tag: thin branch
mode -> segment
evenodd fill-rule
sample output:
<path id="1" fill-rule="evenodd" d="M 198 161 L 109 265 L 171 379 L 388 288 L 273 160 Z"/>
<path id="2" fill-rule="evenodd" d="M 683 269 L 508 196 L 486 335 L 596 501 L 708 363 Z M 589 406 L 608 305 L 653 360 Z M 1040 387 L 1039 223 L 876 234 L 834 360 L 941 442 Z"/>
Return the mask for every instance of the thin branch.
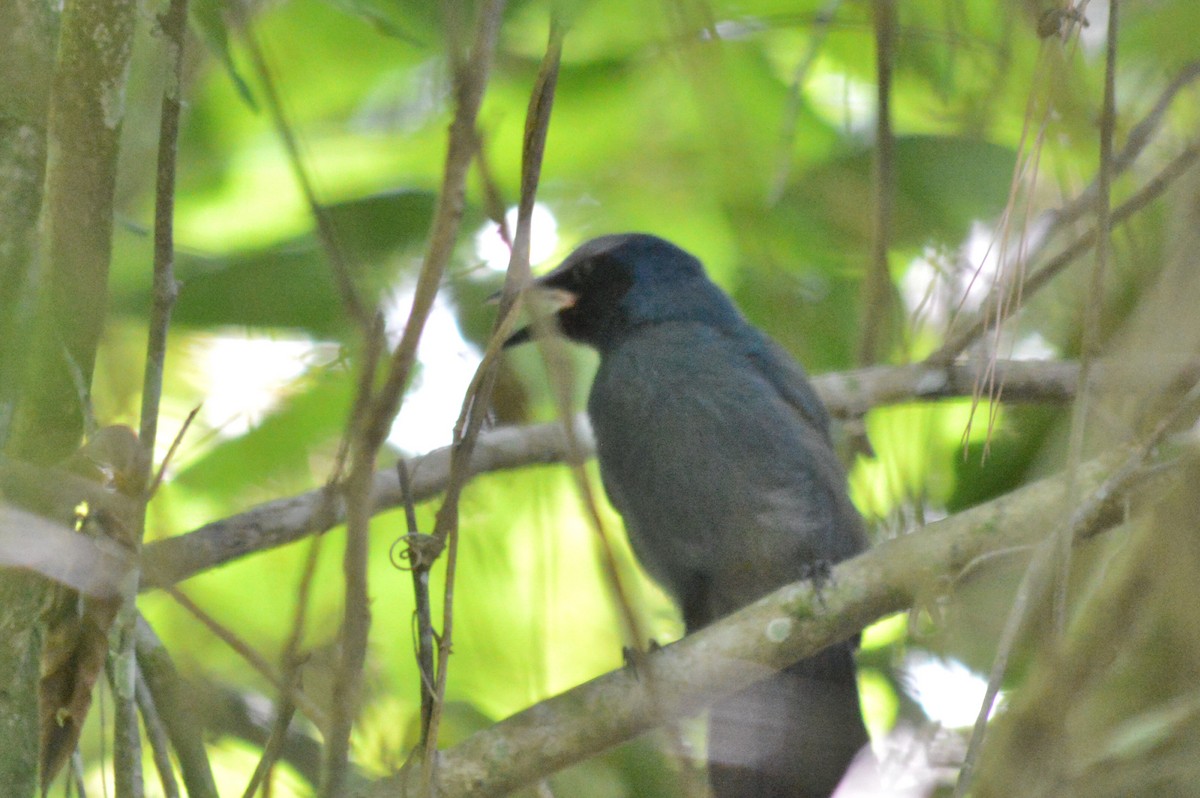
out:
<path id="1" fill-rule="evenodd" d="M 354 280 L 353 269 L 343 250 L 338 244 L 336 230 L 327 211 L 320 201 L 301 154 L 300 147 L 275 86 L 272 73 L 261 45 L 249 21 L 241 18 L 240 24 L 247 50 L 264 90 L 266 105 L 277 134 L 282 142 L 290 165 L 313 218 L 318 239 L 329 261 L 333 277 L 343 305 L 351 319 L 357 324 L 365 335 L 370 329 L 373 315 L 360 296 Z M 238 2 L 228 4 L 240 16 L 241 8 Z"/>
<path id="2" fill-rule="evenodd" d="M 1192 167 L 1200 155 L 1200 142 L 1193 142 L 1171 161 L 1137 193 L 1112 211 L 1109 228 L 1123 223 L 1161 196 L 1175 181 Z M 1046 285 L 1077 258 L 1090 250 L 1095 243 L 1098 229 L 1094 227 L 1077 237 L 1039 269 L 1015 285 L 1009 285 L 1002 289 L 1012 296 L 1019 294 L 1027 299 Z M 977 314 L 961 332 L 951 338 L 924 361 L 931 365 L 950 363 L 976 341 L 988 328 L 990 324 L 999 324 L 1016 310 L 1015 303 L 1007 302 L 1002 306 L 1006 309 L 993 319 Z"/>
<path id="3" fill-rule="evenodd" d="M 217 798 L 218 794 L 204 744 L 201 726 L 197 720 L 184 686 L 167 650 L 146 621 L 139 617 L 136 630 L 136 652 L 139 670 L 154 700 L 178 759 L 181 775 L 189 798 Z"/>
<path id="4" fill-rule="evenodd" d="M 1200 77 L 1200 61 L 1195 61 L 1185 66 L 1163 91 L 1148 114 L 1130 130 L 1123 149 L 1111 159 L 1111 174 L 1115 177 L 1125 172 L 1153 139 L 1171 105 L 1181 91 Z M 1057 230 L 1096 210 L 1100 187 L 1098 178 L 1069 202 L 1051 213 L 1051 228 L 1047 237 Z"/>
<path id="5" fill-rule="evenodd" d="M 579 425 L 572 420 L 571 397 L 574 385 L 548 352 L 553 344 L 547 330 L 539 330 L 535 337 L 549 378 L 565 444 L 565 461 L 570 469 L 587 521 L 598 539 L 602 571 L 611 590 L 632 651 L 640 658 L 646 638 L 622 577 L 611 536 L 599 512 L 599 505 L 592 484 L 583 467 L 593 448 L 590 442 L 582 440 L 577 430 Z M 516 240 L 501 302 L 501 313 L 488 348 L 497 347 L 508 338 L 508 323 L 516 306 L 510 302 L 515 288 L 529 279 L 528 252 L 530 229 L 537 175 L 540 169 L 565 30 L 557 16 L 552 18 L 547 51 L 528 112 L 523 167 L 523 184 Z M 538 313 L 532 321 L 536 327 L 548 326 L 548 319 Z M 709 32 L 713 33 L 710 15 L 706 14 Z M 647 675 L 648 687 L 652 688 L 651 678 Z"/>
<path id="6" fill-rule="evenodd" d="M 213 634 L 228 646 L 267 681 L 282 692 L 286 692 L 297 705 L 319 729 L 327 729 L 329 722 L 324 711 L 311 699 L 301 691 L 288 688 L 263 656 L 231 630 L 220 623 L 179 590 L 173 587 L 165 589 L 167 594 L 198 620 Z"/>
<path id="7" fill-rule="evenodd" d="M 429 738 L 429 728 L 434 706 L 436 681 L 434 640 L 436 636 L 433 626 L 429 586 L 429 573 L 442 548 L 433 537 L 421 535 L 417 520 L 408 464 L 402 457 L 396 464 L 396 471 L 404 505 L 407 531 L 403 556 L 410 564 L 412 573 L 417 644 L 416 656 L 419 674 L 420 714 L 421 729 L 419 747 L 425 751 Z"/>
<path id="8" fill-rule="evenodd" d="M 176 167 L 180 126 L 183 47 L 187 23 L 188 0 L 171 0 L 166 11 L 158 20 L 168 53 L 168 65 L 161 106 L 156 176 L 154 231 L 154 257 L 151 310 L 143 384 L 139 437 L 147 452 L 154 453 L 165 366 L 167 337 L 171 314 L 178 295 L 179 286 L 174 275 L 174 223 Z"/>
<path id="9" fill-rule="evenodd" d="M 179 291 L 174 275 L 174 219 L 177 151 L 180 126 L 183 47 L 187 23 L 187 0 L 171 0 L 159 23 L 167 49 L 166 83 L 162 96 L 156 173 L 152 297 L 143 382 L 139 435 L 142 453 L 135 477 L 139 502 L 134 524 L 134 549 L 140 551 L 144 535 L 147 504 L 152 496 L 150 474 L 158 427 L 170 316 Z M 141 798 L 143 791 L 140 757 L 141 742 L 134 704 L 140 686 L 146 692 L 144 680 L 139 680 L 136 667 L 137 575 L 129 581 L 116 621 L 115 645 L 111 663 L 115 702 L 114 756 L 122 765 L 117 767 L 117 797 Z M 165 773 L 159 761 L 165 791 L 174 777 L 167 760 Z M 122 774 L 121 770 L 136 767 L 137 773 Z M 142 710 L 148 730 L 152 719 Z M 158 759 L 158 747 L 151 748 Z"/>
<path id="10" fill-rule="evenodd" d="M 289 693 L 283 693 L 283 702 L 276 706 L 275 718 L 261 757 L 243 793 L 243 798 L 252 798 L 259 787 L 263 787 L 264 796 L 269 796 L 274 765 L 281 755 L 288 738 L 288 730 L 295 713 L 295 706 L 288 698 Z"/>
<path id="11" fill-rule="evenodd" d="M 272 737 L 278 725 L 280 710 L 259 693 L 241 690 L 225 685 L 207 682 L 194 685 L 196 719 L 214 736 L 240 739 L 261 750 L 272 746 Z M 273 754 L 271 761 L 286 763 L 297 775 L 315 788 L 320 778 L 321 744 L 318 735 L 306 732 L 303 724 L 292 724 L 288 727 L 277 757 Z M 366 782 L 365 774 L 353 770 L 347 792 L 351 795 L 361 795 L 358 788 Z"/>
<path id="12" fill-rule="evenodd" d="M 897 21 L 895 0 L 874 0 L 874 24 L 876 48 L 877 97 L 876 106 L 876 133 L 873 184 L 874 193 L 872 247 L 872 256 L 864 279 L 860 314 L 862 334 L 858 348 L 859 365 L 871 365 L 879 359 L 881 347 L 885 341 L 892 305 L 892 283 L 888 260 L 890 245 L 895 175 L 895 142 L 891 116 L 891 91 Z"/>
<path id="13" fill-rule="evenodd" d="M 409 315 L 400 341 L 393 351 L 389 370 L 384 384 L 365 423 L 363 434 L 366 448 L 376 451 L 385 438 L 399 407 L 413 367 L 422 330 L 430 312 L 455 243 L 464 208 L 466 176 L 477 149 L 475 122 L 487 82 L 504 1 L 490 0 L 479 11 L 479 26 L 469 59 L 455 73 L 456 111 L 452 124 L 441 189 L 431 228 L 430 239 L 418 278 Z"/>
<path id="14" fill-rule="evenodd" d="M 266 503 L 182 535 L 148 544 L 143 556 L 143 589 L 162 588 L 255 552 L 269 550 L 333 528 L 345 521 L 345 506 L 341 500 L 326 500 L 324 488 Z M 854 419 L 875 407 L 907 402 L 969 397 L 985 363 L 966 362 L 948 366 L 921 364 L 886 366 L 816 376 L 812 382 L 833 416 Z M 471 476 L 541 464 L 567 462 L 573 452 L 559 423 L 493 429 L 481 434 L 470 464 Z M 997 375 L 1005 384 L 1005 402 L 1065 403 L 1074 397 L 1079 366 L 1071 362 L 998 361 Z M 452 450 L 446 447 L 409 460 L 414 501 L 427 501 L 447 488 Z M 371 492 L 373 514 L 403 506 L 403 495 L 393 468 L 385 468 L 375 474 Z M 1135 389 L 1144 384 L 1148 375 L 1131 366 L 1099 364 L 1092 377 L 1097 384 Z M 588 457 L 595 451 L 586 417 L 581 414 L 573 419 L 581 455 Z M 0 487 L 4 487 L 6 466 L 0 466 Z M 1184 363 L 1189 372 L 1197 372 L 1198 363 Z"/>
<path id="15" fill-rule="evenodd" d="M 423 784 L 431 785 L 435 758 L 430 752 L 436 751 L 453 638 L 453 614 L 458 534 L 458 505 L 462 490 L 469 478 L 472 455 L 490 403 L 498 372 L 500 347 L 510 333 L 516 310 L 515 290 L 530 281 L 529 255 L 532 219 L 558 74 L 565 31 L 555 14 L 551 19 L 548 45 L 535 83 L 527 113 L 522 158 L 522 179 L 517 222 L 500 310 L 488 347 L 468 390 L 456 428 L 451 453 L 450 476 L 445 497 L 436 517 L 433 538 L 448 543 L 441 638 L 439 642 L 435 691 L 422 770 Z"/>
<path id="16" fill-rule="evenodd" d="M 164 587 L 248 554 L 281 546 L 329 530 L 345 521 L 346 507 L 340 496 L 330 503 L 322 500 L 323 488 L 295 496 L 268 502 L 238 515 L 208 524 L 191 533 L 148 544 L 145 552 L 143 588 Z M 563 462 L 565 451 L 562 430 L 557 423 L 521 428 L 503 428 L 483 434 L 472 459 L 472 474 L 515 468 L 538 463 Z M 425 501 L 444 491 L 449 475 L 450 449 L 446 447 L 410 460 L 415 501 Z M 402 506 L 403 498 L 393 469 L 387 468 L 375 475 L 372 491 L 372 513 Z M 7 467 L 0 465 L 0 486 Z"/>
<path id="17" fill-rule="evenodd" d="M 477 148 L 475 132 L 476 119 L 488 78 L 504 5 L 503 0 L 490 0 L 478 9 L 476 34 L 466 61 L 461 60 L 458 47 L 451 46 L 456 102 L 441 190 L 424 262 L 418 276 L 412 307 L 399 342 L 393 351 L 385 382 L 370 403 L 360 425 L 354 430 L 351 464 L 345 487 L 347 541 L 344 559 L 345 599 L 341 638 L 341 657 L 334 676 L 332 715 L 327 731 L 320 797 L 334 798 L 340 794 L 348 772 L 349 738 L 357 711 L 370 622 L 369 599 L 367 583 L 367 541 L 373 505 L 374 466 L 377 454 L 399 409 L 416 357 L 417 347 L 451 255 L 463 213 L 466 175 Z M 459 34 L 453 24 L 447 32 L 452 40 Z M 454 13 L 455 2 L 445 5 L 447 13 Z"/>
<path id="18" fill-rule="evenodd" d="M 164 724 L 158 712 L 144 676 L 137 672 L 136 690 L 137 706 L 143 720 L 155 765 L 160 777 L 164 798 L 179 798 L 180 794 L 169 753 L 169 744 Z"/>
<path id="19" fill-rule="evenodd" d="M 377 312 L 365 341 L 361 357 L 359 382 L 345 433 L 337 451 L 334 469 L 320 492 L 317 510 L 310 520 L 314 524 L 313 533 L 326 531 L 318 527 L 321 519 L 329 516 L 340 499 L 338 487 L 347 467 L 355 434 L 369 409 L 372 393 L 371 388 L 385 344 L 385 333 L 383 315 Z M 309 601 L 323 539 L 314 534 L 299 581 L 290 635 L 281 656 L 282 685 L 278 702 L 280 708 L 269 740 L 279 740 L 287 731 L 286 724 L 281 728 L 278 723 L 285 710 L 289 717 L 296 702 L 293 693 L 300 687 L 299 672 L 303 661 L 301 650 L 307 626 Z M 267 745 L 255 774 L 261 772 L 269 794 L 275 759 L 282 754 L 282 747 Z M 319 785 L 319 769 L 313 785 Z"/>

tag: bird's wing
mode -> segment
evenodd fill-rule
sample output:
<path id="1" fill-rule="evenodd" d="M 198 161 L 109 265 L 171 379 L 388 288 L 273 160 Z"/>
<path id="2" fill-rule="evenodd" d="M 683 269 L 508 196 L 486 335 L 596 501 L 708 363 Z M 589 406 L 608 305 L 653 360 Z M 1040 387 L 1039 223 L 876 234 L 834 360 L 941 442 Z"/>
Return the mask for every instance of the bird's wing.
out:
<path id="1" fill-rule="evenodd" d="M 776 389 L 787 404 L 794 408 L 803 419 L 819 431 L 826 441 L 830 441 L 830 420 L 826 409 L 810 383 L 804 370 L 781 345 L 752 327 L 754 336 L 747 354 L 757 371 Z"/>

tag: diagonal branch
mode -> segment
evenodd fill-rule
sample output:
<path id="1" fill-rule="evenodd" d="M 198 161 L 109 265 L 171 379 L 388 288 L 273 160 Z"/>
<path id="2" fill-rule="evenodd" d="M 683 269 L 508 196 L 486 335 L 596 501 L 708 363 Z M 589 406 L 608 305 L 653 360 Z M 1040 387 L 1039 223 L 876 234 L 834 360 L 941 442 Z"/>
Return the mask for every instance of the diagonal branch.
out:
<path id="1" fill-rule="evenodd" d="M 948 363 L 959 355 L 992 325 L 997 327 L 1023 305 L 1021 299 L 1039 290 L 1053 277 L 1093 245 L 1096 231 L 1092 228 L 1076 238 L 1033 275 L 1024 276 L 1014 284 L 993 286 L 993 295 L 986 299 L 982 306 L 1000 308 L 999 316 L 993 320 L 988 313 L 977 314 L 964 320 L 966 326 L 926 359 L 930 363 Z M 1200 77 L 1200 60 L 1186 65 L 1165 88 L 1150 111 L 1131 130 L 1121 151 L 1110 158 L 1111 179 L 1129 169 L 1154 137 L 1168 111 L 1181 91 Z M 1045 229 L 1032 245 L 1023 245 L 1022 259 L 1030 263 L 1037 259 L 1058 233 L 1096 209 L 1100 185 L 1100 175 L 1088 187 L 1059 208 L 1045 212 Z M 1108 226 L 1125 220 L 1155 199 L 1196 160 L 1198 144 L 1193 143 L 1162 169 L 1141 191 L 1112 213 Z"/>
<path id="2" fill-rule="evenodd" d="M 655 702 L 648 701 L 648 680 L 627 668 L 608 674 L 541 703 L 476 734 L 441 755 L 436 787 L 439 794 L 461 796 L 498 795 L 525 786 L 566 766 L 586 759 L 661 724 L 664 720 L 694 713 L 707 703 L 833 643 L 845 639 L 880 618 L 911 607 L 939 585 L 949 584 L 983 558 L 999 552 L 1025 549 L 1045 537 L 1055 515 L 1046 510 L 1065 501 L 1072 478 L 1094 497 L 1097 512 L 1080 517 L 1073 532 L 1077 541 L 1110 527 L 1123 516 L 1124 503 L 1143 480 L 1121 480 L 1115 491 L 1109 474 L 1128 454 L 1119 451 L 1086 463 L 1076 474 L 1061 473 L 878 546 L 834 569 L 828 584 L 816 592 L 808 581 L 786 586 L 741 611 L 648 657 L 646 666 L 653 679 Z M 377 785 L 376 795 L 417 795 L 411 774 L 404 770 Z M 747 660 L 765 667 L 746 668 Z"/>
<path id="3" fill-rule="evenodd" d="M 1163 194 L 1175 181 L 1192 167 L 1200 156 L 1200 142 L 1192 142 L 1130 198 L 1112 210 L 1109 227 L 1124 223 Z M 1017 283 L 1000 288 L 1009 298 L 1020 296 L 1027 298 L 1042 288 L 1076 259 L 1088 251 L 1095 244 L 1098 232 L 1096 227 L 1092 227 L 1074 239 L 1036 271 Z M 936 351 L 925 359 L 927 364 L 943 364 L 952 362 L 983 334 L 990 325 L 998 325 L 1017 310 L 1017 304 L 1006 299 L 1004 306 L 1008 310 L 993 319 L 984 314 L 978 314 L 966 320 L 964 329 L 952 336 Z"/>

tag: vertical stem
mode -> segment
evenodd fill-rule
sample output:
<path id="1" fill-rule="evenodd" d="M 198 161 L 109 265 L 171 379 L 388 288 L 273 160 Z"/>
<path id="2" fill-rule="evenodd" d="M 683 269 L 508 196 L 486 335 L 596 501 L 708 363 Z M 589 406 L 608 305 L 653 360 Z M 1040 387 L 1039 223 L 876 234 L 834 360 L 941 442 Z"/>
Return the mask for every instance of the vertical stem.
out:
<path id="1" fill-rule="evenodd" d="M 182 58 L 187 19 L 187 0 L 171 0 L 166 12 L 159 21 L 169 53 L 167 82 L 162 99 L 156 180 L 154 243 L 153 299 L 143 386 L 139 436 L 146 451 L 152 454 L 155 448 L 158 414 L 161 397 L 168 326 L 179 288 L 174 276 L 174 245 L 173 224 L 175 200 L 176 166 L 181 108 Z"/>
<path id="2" fill-rule="evenodd" d="M 40 0 L 10 0 L 0 5 L 0 44 L 8 64 L 22 64 L 24 69 L 0 69 L 0 93 L 6 100 L 0 112 L 0 452 L 4 449 L 12 421 L 13 405 L 20 394 L 21 376 L 28 349 L 28 327 L 32 317 L 31 287 L 34 270 L 37 221 L 42 202 L 47 146 L 46 120 L 59 16 L 52 4 Z"/>
<path id="3" fill-rule="evenodd" d="M 140 551 L 145 525 L 146 505 L 150 498 L 148 493 L 165 364 L 167 330 L 177 291 L 173 270 L 174 256 L 173 221 L 177 144 L 179 131 L 182 52 L 187 16 L 187 0 L 172 0 L 159 22 L 168 48 L 168 69 L 161 107 L 157 164 L 152 303 L 145 364 L 140 425 L 140 438 L 143 454 L 136 479 L 141 492 L 133 544 Z M 136 708 L 136 600 L 138 579 L 135 573 L 130 578 L 117 619 L 116 643 L 111 658 L 111 676 L 115 694 L 114 733 L 115 780 L 117 798 L 141 798 L 144 792 L 141 762 L 141 744 Z"/>
<path id="4" fill-rule="evenodd" d="M 1111 254 L 1111 230 L 1112 226 L 1111 185 L 1114 168 L 1114 137 L 1116 124 L 1115 89 L 1118 31 L 1118 0 L 1109 0 L 1107 27 L 1104 90 L 1100 120 L 1099 160 L 1095 202 L 1096 216 L 1096 234 L 1093 266 L 1084 307 L 1079 379 L 1071 423 L 1069 446 L 1069 466 L 1073 475 L 1082 461 L 1092 392 L 1089 388 L 1092 366 L 1101 349 L 1101 320 L 1104 297 L 1104 282 Z M 1066 608 L 1071 559 L 1071 540 L 1059 540 L 1057 553 L 1059 572 L 1054 595 L 1054 615 L 1056 628 L 1061 634 L 1066 628 Z M 1070 506 L 1076 505 L 1077 489 L 1073 482 L 1070 494 Z"/>
<path id="5" fill-rule="evenodd" d="M 44 0 L 6 0 L 0 3 L 0 44 L 8 64 L 21 64 L 24 69 L 0 69 L 0 91 L 6 99 L 0 110 L 0 451 L 4 451 L 9 439 L 15 403 L 19 400 L 30 341 L 29 325 L 33 317 L 31 291 L 37 236 L 37 221 L 42 202 L 47 146 L 47 112 L 59 19 L 55 5 Z M 0 746 L 0 784 L 13 795 L 33 795 L 37 789 L 39 656 L 43 638 L 37 622 L 49 598 L 45 582 L 32 574 L 7 569 L 0 573 L 0 698 L 0 729 L 4 730 L 4 744 Z"/>
<path id="6" fill-rule="evenodd" d="M 435 691 L 422 768 L 422 785 L 426 791 L 431 791 L 438 737 L 448 675 L 448 662 L 453 640 L 453 617 L 458 535 L 458 505 L 462 489 L 469 476 L 469 466 L 496 381 L 498 344 L 506 338 L 518 287 L 528 282 L 530 275 L 529 254 L 532 218 L 557 82 L 565 29 L 555 14 L 551 21 L 547 47 L 529 103 L 523 140 L 521 193 L 518 206 L 518 217 L 502 299 L 491 342 L 468 390 L 454 433 L 454 443 L 451 454 L 451 475 L 444 500 L 435 520 L 434 539 L 447 542 L 447 560 L 443 609 L 442 637 L 439 643 Z"/>
<path id="7" fill-rule="evenodd" d="M 429 577 L 434 558 L 421 555 L 423 550 L 418 544 L 421 539 L 417 520 L 408 464 L 404 458 L 400 458 L 395 466 L 404 503 L 408 541 L 407 555 L 411 566 L 414 594 L 414 607 L 417 637 L 417 661 L 420 680 L 419 688 L 420 702 L 420 747 L 425 750 L 428 741 L 430 721 L 434 705 L 435 671 L 434 632 L 432 622 L 432 610 L 430 600 Z"/>
<path id="8" fill-rule="evenodd" d="M 456 102 L 439 201 L 434 216 L 427 251 L 417 280 L 411 310 L 400 340 L 391 355 L 386 379 L 353 430 L 353 451 L 345 488 L 347 541 L 343 564 L 345 594 L 341 635 L 341 658 L 334 678 L 333 703 L 322 771 L 321 798 L 341 796 L 348 769 L 349 741 L 359 699 L 370 619 L 367 571 L 367 546 L 372 508 L 374 460 L 400 407 L 416 358 L 417 347 L 455 243 L 464 208 L 466 176 L 477 148 L 476 119 L 487 83 L 504 5 L 503 0 L 490 0 L 479 7 L 475 37 L 465 61 L 454 46 L 451 53 Z M 455 13 L 456 3 L 450 0 L 444 5 L 449 13 Z M 451 25 L 450 40 L 458 35 Z"/>
<path id="9" fill-rule="evenodd" d="M 891 121 L 891 86 L 897 18 L 894 0 L 874 0 L 877 68 L 877 101 L 876 140 L 873 181 L 874 193 L 874 222 L 872 254 L 862 292 L 862 337 L 859 343 L 858 361 L 862 365 L 870 365 L 879 359 L 891 310 L 891 281 L 888 260 L 893 199 L 894 167 L 894 138 Z"/>
<path id="10" fill-rule="evenodd" d="M 105 315 L 113 222 L 113 203 L 120 129 L 124 113 L 124 93 L 132 45 L 136 5 L 133 0 L 67 0 L 62 13 L 61 33 L 48 114 L 48 152 L 42 224 L 42 264 L 38 313 L 25 384 L 28 390 L 17 409 L 9 454 L 38 462 L 57 462 L 75 450 L 82 434 L 88 390 Z"/>

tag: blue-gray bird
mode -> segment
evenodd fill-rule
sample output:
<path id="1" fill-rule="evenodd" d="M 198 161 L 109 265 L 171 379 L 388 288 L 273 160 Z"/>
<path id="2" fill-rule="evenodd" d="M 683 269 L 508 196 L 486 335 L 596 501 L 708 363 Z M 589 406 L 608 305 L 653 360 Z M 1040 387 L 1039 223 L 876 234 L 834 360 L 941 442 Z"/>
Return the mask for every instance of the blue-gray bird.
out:
<path id="1" fill-rule="evenodd" d="M 801 369 L 778 345 L 744 319 L 727 295 L 709 280 L 697 258 L 661 238 L 644 234 L 602 236 L 581 246 L 536 285 L 560 294 L 557 324 L 564 336 L 597 349 L 601 359 L 588 402 L 603 483 L 611 502 L 621 514 L 639 562 L 676 598 L 691 633 L 778 588 L 862 551 L 867 544 L 860 517 L 848 498 L 845 473 L 831 445 L 828 414 Z M 831 647 L 715 704 L 710 712 L 708 745 L 710 780 L 717 798 L 829 796 L 867 738 L 859 706 L 852 641 Z M 528 329 L 517 332 L 507 343 L 517 344 L 530 336 Z"/>

